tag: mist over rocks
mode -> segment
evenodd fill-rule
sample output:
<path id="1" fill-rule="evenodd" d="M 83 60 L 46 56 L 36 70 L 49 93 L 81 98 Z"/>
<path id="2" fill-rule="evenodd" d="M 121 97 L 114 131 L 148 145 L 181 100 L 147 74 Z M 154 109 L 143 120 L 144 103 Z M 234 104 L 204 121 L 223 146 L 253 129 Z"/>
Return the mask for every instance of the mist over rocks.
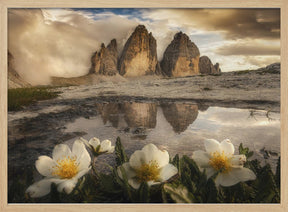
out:
<path id="1" fill-rule="evenodd" d="M 165 51 L 161 63 L 162 74 L 171 77 L 181 77 L 194 75 L 199 74 L 199 61 L 200 53 L 198 48 L 190 39 L 185 33 L 180 32 L 175 35 L 173 40 L 168 46 Z"/>
<path id="2" fill-rule="evenodd" d="M 124 48 L 120 57 L 118 64 L 118 69 L 120 74 L 127 77 L 140 76 L 152 74 L 160 74 L 160 67 L 157 58 L 157 52 L 156 50 L 157 46 L 156 41 L 151 32 L 149 33 L 144 25 L 138 25 L 134 31 L 125 44 Z"/>
<path id="3" fill-rule="evenodd" d="M 92 55 L 91 60 L 91 67 L 89 71 L 89 74 L 94 74 L 92 73 L 106 75 L 110 76 L 115 75 L 118 73 L 117 68 L 118 55 L 116 39 L 113 39 L 106 48 L 103 42 L 101 45 L 101 48 L 98 53 L 97 51 Z"/>
<path id="4" fill-rule="evenodd" d="M 22 79 L 15 69 L 14 64 L 14 57 L 8 50 L 8 88 L 17 88 L 26 87 L 30 87 L 31 85 Z"/>

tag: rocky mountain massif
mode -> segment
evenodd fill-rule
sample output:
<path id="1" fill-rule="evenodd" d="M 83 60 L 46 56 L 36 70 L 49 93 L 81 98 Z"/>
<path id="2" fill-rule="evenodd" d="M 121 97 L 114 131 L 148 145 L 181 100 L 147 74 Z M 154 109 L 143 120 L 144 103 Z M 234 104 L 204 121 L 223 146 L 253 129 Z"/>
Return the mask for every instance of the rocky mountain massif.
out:
<path id="1" fill-rule="evenodd" d="M 118 82 L 119 81 L 127 81 L 126 77 L 135 77 L 147 75 L 154 75 L 170 77 L 182 77 L 202 74 L 206 75 L 213 74 L 219 74 L 221 71 L 219 63 L 213 64 L 209 58 L 209 57 L 203 55 L 201 56 L 198 48 L 185 33 L 181 32 L 176 33 L 173 39 L 164 52 L 162 61 L 158 61 L 157 56 L 157 43 L 151 32 L 149 33 L 144 25 L 138 25 L 127 41 L 120 55 L 117 49 L 117 43 L 116 39 L 111 40 L 111 41 L 106 48 L 103 42 L 101 48 L 92 55 L 91 60 L 91 67 L 88 74 L 80 77 L 67 78 L 59 77 L 51 77 L 52 85 L 84 85 L 93 84 L 104 81 Z M 13 62 L 14 58 L 13 55 L 8 52 L 8 82 L 9 88 L 24 87 L 31 86 L 22 79 L 14 68 Z M 280 64 L 276 63 L 261 69 L 269 73 L 275 69 L 280 73 Z"/>
<path id="2" fill-rule="evenodd" d="M 89 74 L 115 75 L 117 73 L 125 77 L 141 76 L 148 75 L 153 75 L 153 74 L 171 77 L 181 77 L 202 74 L 216 74 L 220 72 L 219 64 L 217 63 L 214 67 L 210 59 L 206 56 L 202 56 L 204 59 L 200 65 L 200 53 L 198 48 L 189 38 L 185 33 L 181 32 L 177 33 L 174 38 L 165 50 L 161 63 L 157 59 L 157 43 L 151 32 L 149 33 L 144 25 L 138 25 L 125 44 L 124 48 L 120 56 L 118 55 L 117 48 L 117 44 L 115 38 L 105 49 L 105 45 L 102 43 L 100 51 L 94 53 L 91 59 L 92 65 Z"/>

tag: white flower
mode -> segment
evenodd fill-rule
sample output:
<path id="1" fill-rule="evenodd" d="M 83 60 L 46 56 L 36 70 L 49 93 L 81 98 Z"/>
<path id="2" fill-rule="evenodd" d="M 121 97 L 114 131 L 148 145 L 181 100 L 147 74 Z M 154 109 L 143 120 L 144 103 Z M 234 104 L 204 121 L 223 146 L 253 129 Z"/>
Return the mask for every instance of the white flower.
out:
<path id="1" fill-rule="evenodd" d="M 98 155 L 105 153 L 113 153 L 115 149 L 115 146 L 111 146 L 111 141 L 109 140 L 105 140 L 101 142 L 100 141 L 98 138 L 95 137 L 91 139 L 90 138 L 89 142 L 85 139 L 84 138 L 80 138 L 84 143 L 86 146 L 92 150 L 93 154 L 97 156 Z"/>
<path id="2" fill-rule="evenodd" d="M 65 144 L 60 144 L 55 146 L 52 154 L 52 158 L 45 156 L 40 156 L 35 164 L 36 168 L 41 175 L 45 176 L 45 178 L 35 183 L 28 187 L 26 191 L 32 198 L 41 197 L 47 195 L 50 191 L 51 184 L 54 183 L 57 185 L 57 190 L 60 192 L 64 191 L 68 194 L 71 193 L 77 183 L 79 178 L 86 174 L 90 169 L 91 159 L 89 154 L 86 149 L 84 144 L 80 140 L 76 140 L 73 145 L 72 152 L 69 147 Z"/>
<path id="3" fill-rule="evenodd" d="M 192 158 L 197 164 L 200 168 L 201 172 L 204 168 L 206 170 L 207 178 L 209 178 L 217 172 L 219 172 L 215 180 L 216 185 L 231 186 L 240 182 L 257 179 L 255 175 L 250 169 L 242 167 L 246 161 L 246 155 L 234 155 L 234 146 L 229 139 L 224 140 L 220 143 L 213 139 L 208 139 L 203 142 L 207 152 L 200 150 L 193 152 Z"/>
<path id="4" fill-rule="evenodd" d="M 142 150 L 138 150 L 133 153 L 130 158 L 129 162 L 123 164 L 122 166 L 125 171 L 127 178 L 128 182 L 133 188 L 138 189 L 142 182 L 146 182 L 150 186 L 155 184 L 159 184 L 162 182 L 166 181 L 172 177 L 172 176 L 176 175 L 178 171 L 176 167 L 169 163 L 169 155 L 167 151 L 163 151 L 159 150 L 156 146 L 152 144 L 147 144 L 149 145 L 144 146 Z M 119 177 L 123 179 L 123 178 L 120 166 L 117 170 Z"/>

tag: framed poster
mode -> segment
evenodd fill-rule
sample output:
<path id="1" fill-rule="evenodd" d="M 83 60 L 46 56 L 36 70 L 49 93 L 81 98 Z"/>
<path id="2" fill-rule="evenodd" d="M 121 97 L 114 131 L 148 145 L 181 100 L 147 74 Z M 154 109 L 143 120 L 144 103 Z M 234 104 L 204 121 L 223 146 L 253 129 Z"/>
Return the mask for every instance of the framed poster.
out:
<path id="1" fill-rule="evenodd" d="M 4 211 L 15 210 L 61 209 L 66 210 L 117 210 L 157 210 L 161 209 L 180 210 L 269 210 L 285 211 L 287 207 L 287 163 L 287 72 L 287 51 L 284 47 L 287 43 L 287 4 L 284 0 L 264 1 L 189 1 L 125 2 L 57 1 L 52 4 L 46 1 L 30 2 L 3 1 L 1 3 L 1 66 L 3 70 L 0 75 L 1 85 L 1 167 L 6 167 L 1 172 L 1 207 Z"/>

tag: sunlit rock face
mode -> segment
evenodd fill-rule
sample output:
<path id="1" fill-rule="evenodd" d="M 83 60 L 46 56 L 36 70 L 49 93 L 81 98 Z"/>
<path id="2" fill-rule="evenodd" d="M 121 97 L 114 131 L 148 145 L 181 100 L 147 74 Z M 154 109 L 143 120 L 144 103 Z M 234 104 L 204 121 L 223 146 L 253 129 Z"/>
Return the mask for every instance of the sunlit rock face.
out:
<path id="1" fill-rule="evenodd" d="M 8 53 L 8 88 L 16 88 L 27 87 L 31 86 L 30 84 L 23 80 L 17 72 L 14 67 L 14 59 L 13 55 L 9 52 Z"/>
<path id="2" fill-rule="evenodd" d="M 199 59 L 200 53 L 198 48 L 189 38 L 185 33 L 180 32 L 175 35 L 173 40 L 168 46 L 165 51 L 163 56 L 163 60 L 161 62 L 161 69 L 163 74 L 170 77 L 178 77 L 189 76 L 199 74 Z"/>
<path id="3" fill-rule="evenodd" d="M 99 52 L 95 52 L 91 58 L 91 62 L 92 64 L 91 68 L 89 72 L 90 74 L 93 73 L 104 75 L 110 75 L 108 76 L 115 75 L 117 72 L 118 74 L 117 67 L 118 54 L 117 47 L 117 43 L 115 39 L 113 39 L 107 47 L 107 49 L 103 43 L 102 42 L 101 48 Z"/>
<path id="4" fill-rule="evenodd" d="M 144 25 L 138 25 L 134 31 L 127 41 L 122 52 L 118 65 L 119 73 L 124 76 L 131 77 L 136 76 L 140 76 L 152 74 L 161 74 L 160 67 L 157 58 L 157 53 L 156 48 L 157 46 L 155 38 L 151 35 L 153 34 L 148 32 Z"/>
<path id="5" fill-rule="evenodd" d="M 161 107 L 163 111 L 163 113 L 166 119 L 170 124 L 173 128 L 174 132 L 179 133 L 184 132 L 190 124 L 192 124 L 196 119 L 198 115 L 198 106 L 193 104 L 169 103 L 171 104 L 161 104 Z"/>
<path id="6" fill-rule="evenodd" d="M 209 58 L 210 57 L 205 56 L 201 56 L 199 60 L 199 70 L 201 74 L 215 74 L 220 73 L 220 70 L 219 63 L 216 63 L 215 66 L 213 64 Z"/>
<path id="7" fill-rule="evenodd" d="M 138 103 L 134 102 L 132 103 L 127 102 L 122 105 L 122 110 L 125 115 L 124 116 L 125 119 L 129 127 L 136 127 L 151 128 L 155 128 L 156 124 L 157 107 L 155 103 Z"/>

